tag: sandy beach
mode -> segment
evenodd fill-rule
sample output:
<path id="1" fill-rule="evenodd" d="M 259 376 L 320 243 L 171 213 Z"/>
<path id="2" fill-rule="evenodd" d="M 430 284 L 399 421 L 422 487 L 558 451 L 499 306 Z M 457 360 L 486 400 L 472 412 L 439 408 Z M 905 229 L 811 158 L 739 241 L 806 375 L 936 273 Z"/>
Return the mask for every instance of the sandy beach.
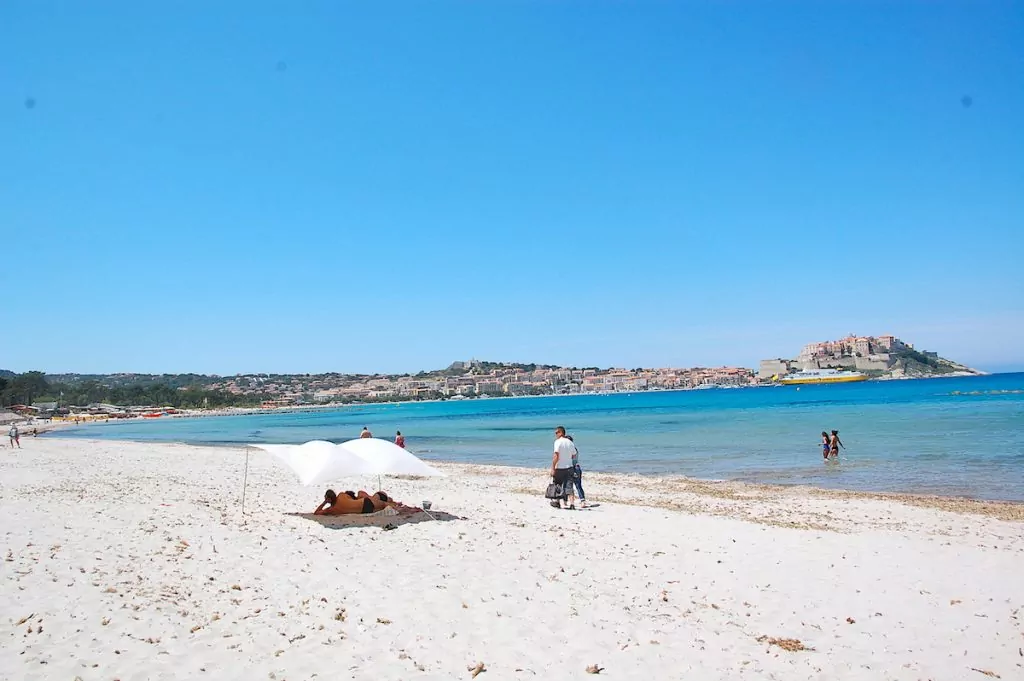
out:
<path id="1" fill-rule="evenodd" d="M 547 480 L 542 470 L 442 465 L 450 477 L 438 480 L 386 479 L 384 488 L 408 504 L 431 500 L 438 520 L 417 515 L 388 531 L 379 518 L 321 522 L 308 517 L 324 490 L 300 487 L 290 472 L 260 452 L 250 455 L 245 517 L 239 509 L 245 454 L 239 449 L 22 437 L 23 450 L 0 449 L 0 679 L 151 679 L 470 679 L 481 679 L 594 678 L 589 669 L 613 679 L 871 679 L 916 680 L 1024 679 L 1024 507 L 1018 505 L 615 475 L 586 475 L 588 497 L 600 506 L 583 511 L 555 511 L 539 496 Z M 376 481 L 355 479 L 348 486 L 370 487 Z"/>

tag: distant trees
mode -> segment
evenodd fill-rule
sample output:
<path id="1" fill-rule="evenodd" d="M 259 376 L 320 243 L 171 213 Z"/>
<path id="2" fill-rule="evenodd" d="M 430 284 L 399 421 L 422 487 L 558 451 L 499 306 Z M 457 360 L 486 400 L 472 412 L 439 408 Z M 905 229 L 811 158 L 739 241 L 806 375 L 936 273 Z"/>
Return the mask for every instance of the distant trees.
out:
<path id="1" fill-rule="evenodd" d="M 3 387 L 0 391 L 0 404 L 7 406 L 14 404 L 31 404 L 35 400 L 47 394 L 49 386 L 42 371 L 31 371 L 21 374 L 17 374 L 10 378 L 5 380 Z"/>
<path id="2" fill-rule="evenodd" d="M 913 367 L 915 363 L 931 373 L 948 373 L 954 370 L 951 366 L 942 363 L 937 357 L 926 354 L 910 348 L 905 348 L 897 354 L 909 367 Z"/>
<path id="3" fill-rule="evenodd" d="M 165 382 L 158 379 L 115 385 L 109 385 L 93 378 L 73 383 L 49 383 L 42 371 L 33 371 L 0 380 L 0 406 L 6 406 L 44 401 L 60 402 L 64 405 L 86 405 L 96 403 L 106 403 L 124 406 L 170 406 L 180 408 L 243 406 L 257 405 L 266 397 L 258 394 L 240 395 L 205 388 L 200 385 L 175 385 L 183 382 L 180 377 L 171 377 Z"/>

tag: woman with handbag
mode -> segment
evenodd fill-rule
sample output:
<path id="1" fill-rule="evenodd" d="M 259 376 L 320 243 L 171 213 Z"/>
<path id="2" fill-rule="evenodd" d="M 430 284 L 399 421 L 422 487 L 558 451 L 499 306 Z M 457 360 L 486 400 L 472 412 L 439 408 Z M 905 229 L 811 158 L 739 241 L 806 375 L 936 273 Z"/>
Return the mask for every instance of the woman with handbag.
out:
<path id="1" fill-rule="evenodd" d="M 587 508 L 587 503 L 585 497 L 585 493 L 582 486 L 582 470 L 579 461 L 579 456 L 578 447 L 575 447 L 574 439 L 572 435 L 566 435 L 567 439 L 573 442 L 575 453 L 572 458 L 573 466 L 573 477 L 572 481 L 574 486 L 582 508 Z"/>
<path id="2" fill-rule="evenodd" d="M 555 438 L 551 472 L 553 483 L 556 487 L 554 491 L 555 496 L 550 504 L 554 507 L 563 508 L 562 504 L 566 504 L 568 509 L 575 510 L 575 496 L 573 488 L 573 479 L 574 475 L 573 460 L 577 453 L 574 443 L 567 437 L 564 427 L 560 426 L 555 429 Z"/>

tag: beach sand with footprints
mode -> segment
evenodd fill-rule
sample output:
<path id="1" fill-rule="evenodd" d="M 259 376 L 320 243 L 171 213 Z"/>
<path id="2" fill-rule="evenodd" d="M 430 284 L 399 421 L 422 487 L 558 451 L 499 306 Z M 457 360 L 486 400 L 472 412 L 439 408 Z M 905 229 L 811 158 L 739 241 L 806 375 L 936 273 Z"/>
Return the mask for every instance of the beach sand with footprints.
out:
<path id="1" fill-rule="evenodd" d="M 544 500 L 546 452 L 538 452 L 538 470 L 442 464 L 448 479 L 385 479 L 384 489 L 408 505 L 430 500 L 436 515 L 323 521 L 306 516 L 320 501 L 324 489 L 299 487 L 291 473 L 262 453 L 250 453 L 245 516 L 241 509 L 244 451 L 179 445 L 26 438 L 20 451 L 0 449 L 0 679 L 149 679 L 487 679 L 583 678 L 646 679 L 1024 679 L 1024 514 L 1020 505 L 587 473 L 587 496 L 600 507 L 572 512 L 554 510 Z"/>

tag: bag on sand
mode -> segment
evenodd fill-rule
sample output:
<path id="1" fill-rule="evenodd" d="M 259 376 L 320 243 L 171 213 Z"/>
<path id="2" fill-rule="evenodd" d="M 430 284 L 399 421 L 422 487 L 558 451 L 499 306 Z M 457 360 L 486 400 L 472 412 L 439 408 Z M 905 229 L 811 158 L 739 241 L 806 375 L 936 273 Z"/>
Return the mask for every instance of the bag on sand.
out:
<path id="1" fill-rule="evenodd" d="M 560 484 L 552 483 L 548 485 L 545 494 L 546 498 L 551 500 L 563 498 L 564 494 L 563 486 Z"/>

